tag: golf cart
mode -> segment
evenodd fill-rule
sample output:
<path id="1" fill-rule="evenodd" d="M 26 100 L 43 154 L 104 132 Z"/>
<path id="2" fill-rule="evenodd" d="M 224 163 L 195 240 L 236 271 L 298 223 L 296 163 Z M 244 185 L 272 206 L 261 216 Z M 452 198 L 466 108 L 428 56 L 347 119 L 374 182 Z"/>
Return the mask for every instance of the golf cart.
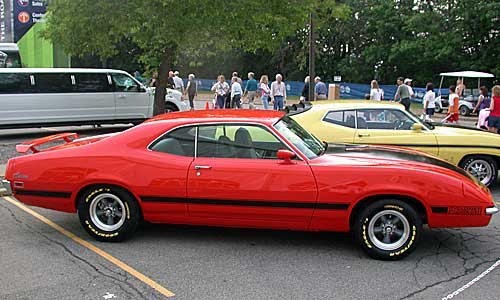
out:
<path id="1" fill-rule="evenodd" d="M 477 90 L 478 92 L 481 85 L 481 78 L 492 78 L 495 76 L 493 74 L 481 72 L 471 71 L 462 71 L 458 72 L 454 72 L 440 73 L 441 79 L 439 88 L 438 97 L 436 97 L 436 111 L 441 112 L 449 106 L 447 95 L 441 95 L 441 90 L 443 83 L 445 77 L 455 77 L 464 81 L 464 78 L 477 78 Z M 476 106 L 479 96 L 479 94 L 474 94 L 474 89 L 466 89 L 463 96 L 460 96 L 459 105 L 459 111 L 460 115 L 466 116 L 470 114 Z"/>

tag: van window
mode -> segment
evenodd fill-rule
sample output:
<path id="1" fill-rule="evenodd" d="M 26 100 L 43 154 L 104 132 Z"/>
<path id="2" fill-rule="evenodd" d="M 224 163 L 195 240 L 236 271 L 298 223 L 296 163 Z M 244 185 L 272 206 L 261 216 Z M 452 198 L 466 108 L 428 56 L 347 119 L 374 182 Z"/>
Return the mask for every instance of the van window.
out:
<path id="1" fill-rule="evenodd" d="M 30 74 L 24 73 L 0 73 L 0 94 L 4 94 L 27 93 L 33 93 L 34 89 L 31 83 L 30 78 Z"/>
<path id="2" fill-rule="evenodd" d="M 115 91 L 118 92 L 138 92 L 140 91 L 139 86 L 132 78 L 124 74 L 112 74 L 113 82 L 115 87 Z"/>
<path id="3" fill-rule="evenodd" d="M 73 86 L 71 80 L 71 75 L 67 73 L 42 73 L 34 75 L 35 79 L 35 88 L 38 93 L 69 93 L 73 92 Z"/>
<path id="4" fill-rule="evenodd" d="M 94 93 L 103 92 L 112 92 L 111 86 L 108 81 L 107 74 L 103 73 L 78 73 L 74 74 L 75 78 L 75 83 L 74 92 L 91 93 L 96 92 Z"/>

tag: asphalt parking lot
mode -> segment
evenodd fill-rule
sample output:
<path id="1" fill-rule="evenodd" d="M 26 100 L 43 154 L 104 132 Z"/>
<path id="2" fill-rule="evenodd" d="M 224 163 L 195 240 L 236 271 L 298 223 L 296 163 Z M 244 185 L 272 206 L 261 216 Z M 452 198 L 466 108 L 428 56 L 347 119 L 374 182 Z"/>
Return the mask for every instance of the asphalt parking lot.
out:
<path id="1" fill-rule="evenodd" d="M 144 224 L 132 239 L 122 243 L 102 243 L 94 241 L 84 231 L 75 215 L 31 207 L 26 211 L 10 197 L 2 197 L 0 204 L 0 299 L 322 299 L 497 299 L 500 289 L 497 284 L 500 278 L 500 216 L 495 216 L 488 227 L 481 228 L 425 230 L 417 250 L 404 260 L 395 262 L 376 261 L 367 257 L 348 234 L 299 232 L 243 229 L 233 229 Z M 0 164 L 4 164 L 7 158 L 14 155 L 13 146 L 20 141 L 45 135 L 49 132 L 62 130 L 77 131 L 85 136 L 126 129 L 128 126 L 110 126 L 96 129 L 90 127 L 7 131 L 0 132 Z M 500 206 L 500 180 L 491 188 L 496 201 Z"/>

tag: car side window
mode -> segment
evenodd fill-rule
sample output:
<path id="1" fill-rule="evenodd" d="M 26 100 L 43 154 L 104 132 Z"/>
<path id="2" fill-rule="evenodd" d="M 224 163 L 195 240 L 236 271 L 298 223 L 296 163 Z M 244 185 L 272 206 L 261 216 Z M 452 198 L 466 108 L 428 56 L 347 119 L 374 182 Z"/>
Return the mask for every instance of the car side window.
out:
<path id="1" fill-rule="evenodd" d="M 138 83 L 136 82 L 130 77 L 124 74 L 112 74 L 112 79 L 115 87 L 115 91 L 118 92 L 138 92 L 140 91 L 140 87 Z"/>
<path id="2" fill-rule="evenodd" d="M 74 82 L 75 80 L 74 92 L 91 93 L 96 93 L 111 92 L 111 87 L 108 81 L 106 74 L 102 73 L 78 73 L 74 75 Z"/>
<path id="3" fill-rule="evenodd" d="M 195 147 L 195 140 L 196 128 L 193 126 L 189 126 L 176 129 L 164 135 L 156 141 L 148 148 L 153 151 L 166 153 L 176 155 L 183 156 L 194 157 Z"/>
<path id="4" fill-rule="evenodd" d="M 69 93 L 73 92 L 74 87 L 73 86 L 71 78 L 71 74 L 65 73 L 38 73 L 34 75 L 35 88 L 38 93 Z"/>
<path id="5" fill-rule="evenodd" d="M 27 93 L 32 93 L 36 92 L 34 86 L 31 82 L 30 74 L 24 73 L 2 73 L 0 76 L 0 94 L 4 94 Z"/>
<path id="6" fill-rule="evenodd" d="M 260 126 L 254 125 L 223 124 L 217 125 L 200 126 L 198 132 L 197 157 L 239 158 L 252 159 L 276 159 L 278 149 L 288 149 L 285 145 L 266 129 Z"/>
<path id="7" fill-rule="evenodd" d="M 328 112 L 326 116 L 323 119 L 323 121 L 330 123 L 347 127 L 351 128 L 355 128 L 355 111 L 353 110 L 348 110 L 344 111 L 332 111 Z"/>
<path id="8" fill-rule="evenodd" d="M 357 129 L 368 129 L 391 130 L 410 130 L 414 122 L 411 118 L 402 111 L 394 109 L 358 109 L 357 112 Z"/>

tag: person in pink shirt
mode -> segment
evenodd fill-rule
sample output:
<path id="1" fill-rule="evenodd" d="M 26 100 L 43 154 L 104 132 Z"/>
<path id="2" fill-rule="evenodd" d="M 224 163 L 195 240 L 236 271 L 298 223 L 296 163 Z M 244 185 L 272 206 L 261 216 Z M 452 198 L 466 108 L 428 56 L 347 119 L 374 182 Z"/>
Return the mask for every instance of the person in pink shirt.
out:
<path id="1" fill-rule="evenodd" d="M 500 85 L 497 85 L 492 88 L 492 97 L 490 105 L 490 113 L 488 123 L 489 131 L 494 133 L 498 133 L 500 128 Z"/>

